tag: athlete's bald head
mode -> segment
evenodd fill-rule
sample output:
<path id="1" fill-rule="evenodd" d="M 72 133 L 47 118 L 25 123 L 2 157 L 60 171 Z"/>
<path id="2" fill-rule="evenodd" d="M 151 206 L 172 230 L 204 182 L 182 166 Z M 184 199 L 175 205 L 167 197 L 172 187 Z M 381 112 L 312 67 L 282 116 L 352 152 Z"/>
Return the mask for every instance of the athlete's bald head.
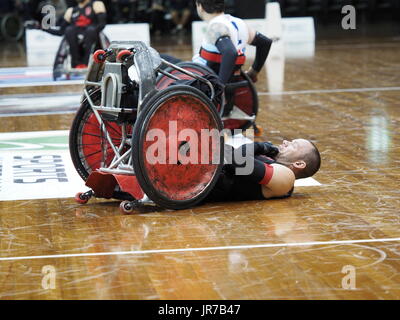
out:
<path id="1" fill-rule="evenodd" d="M 285 165 L 291 168 L 294 172 L 297 178 L 305 178 L 313 176 L 320 169 L 321 161 L 321 157 L 318 149 L 315 144 L 308 140 L 302 139 L 295 139 L 291 141 L 284 140 L 282 144 L 278 146 L 279 152 L 278 156 L 276 158 L 277 162 Z"/>

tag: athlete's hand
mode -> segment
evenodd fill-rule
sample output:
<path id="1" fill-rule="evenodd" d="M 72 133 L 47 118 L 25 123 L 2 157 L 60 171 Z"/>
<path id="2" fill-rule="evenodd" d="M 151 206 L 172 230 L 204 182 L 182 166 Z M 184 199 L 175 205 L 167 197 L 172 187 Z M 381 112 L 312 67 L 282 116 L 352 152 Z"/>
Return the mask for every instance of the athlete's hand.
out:
<path id="1" fill-rule="evenodd" d="M 249 76 L 253 83 L 256 83 L 258 80 L 258 72 L 257 72 L 253 69 L 251 68 L 245 73 Z"/>
<path id="2" fill-rule="evenodd" d="M 271 143 L 269 142 L 255 142 L 256 145 L 257 143 L 257 148 L 258 152 L 256 153 L 267 156 L 271 158 L 275 158 L 278 154 L 279 153 L 279 149 Z"/>

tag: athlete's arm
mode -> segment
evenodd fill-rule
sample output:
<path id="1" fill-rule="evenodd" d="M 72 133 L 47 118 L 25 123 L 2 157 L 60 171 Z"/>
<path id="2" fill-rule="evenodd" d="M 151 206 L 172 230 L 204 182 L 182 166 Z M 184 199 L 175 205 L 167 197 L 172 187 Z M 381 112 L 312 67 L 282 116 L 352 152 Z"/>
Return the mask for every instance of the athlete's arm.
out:
<path id="1" fill-rule="evenodd" d="M 250 161 L 253 166 L 252 171 L 248 174 L 244 175 L 248 180 L 261 185 L 263 195 L 266 199 L 276 197 L 281 197 L 287 195 L 292 189 L 294 185 L 295 177 L 294 173 L 288 168 L 279 164 L 267 164 L 253 157 L 252 147 L 255 153 L 259 147 L 256 143 L 254 146 L 248 145 L 244 145 L 237 149 L 231 149 L 228 147 L 225 148 L 225 153 L 231 153 L 232 163 L 230 166 L 235 170 L 235 174 L 240 174 L 238 168 L 244 168 L 248 167 Z"/>
<path id="2" fill-rule="evenodd" d="M 278 164 L 267 164 L 257 159 L 247 156 L 245 163 L 237 163 L 234 158 L 232 166 L 237 170 L 239 168 L 245 168 L 246 164 L 246 161 L 253 161 L 253 169 L 250 174 L 245 175 L 245 178 L 253 182 L 261 185 L 263 196 L 267 199 L 277 197 L 282 197 L 287 195 L 292 189 L 294 185 L 295 177 L 294 173 L 288 168 L 282 165 Z M 238 174 L 238 171 L 235 171 L 235 174 Z"/>
<path id="3" fill-rule="evenodd" d="M 238 56 L 237 51 L 230 37 L 230 33 L 228 28 L 224 25 L 219 23 L 215 23 L 208 27 L 207 36 L 209 43 L 214 43 L 220 52 L 222 57 L 219 72 L 219 77 L 222 83 L 226 84 L 229 80 L 233 72 L 237 56 Z"/>
<path id="4" fill-rule="evenodd" d="M 216 41 L 216 46 L 220 52 L 222 57 L 219 71 L 218 75 L 222 83 L 226 84 L 231 77 L 235 66 L 237 56 L 238 56 L 236 49 L 231 40 L 230 36 L 222 36 Z"/>
<path id="5" fill-rule="evenodd" d="M 273 164 L 269 165 L 264 165 L 272 167 L 272 175 L 268 183 L 262 185 L 262 193 L 267 200 L 268 198 L 281 197 L 285 196 L 293 189 L 295 180 L 295 176 L 292 170 L 282 165 L 278 164 Z"/>
<path id="6" fill-rule="evenodd" d="M 93 9 L 97 16 L 97 18 L 98 22 L 96 26 L 96 29 L 99 33 L 105 27 L 107 22 L 107 18 L 106 9 L 104 3 L 101 1 L 95 1 L 93 4 Z"/>
<path id="7" fill-rule="evenodd" d="M 67 9 L 64 15 L 64 20 L 68 23 L 72 22 L 71 21 L 71 20 L 73 9 L 72 7 L 71 7 Z"/>
<path id="8" fill-rule="evenodd" d="M 257 76 L 260 71 L 264 65 L 269 53 L 272 44 L 272 40 L 260 33 L 249 27 L 248 26 L 249 32 L 248 44 L 256 47 L 256 56 L 253 64 L 251 68 L 246 72 L 255 83 L 257 80 Z"/>
<path id="9" fill-rule="evenodd" d="M 231 149 L 234 148 L 230 146 L 225 144 L 227 152 L 231 153 L 231 150 L 235 150 L 235 152 L 232 156 L 232 160 L 237 164 L 244 161 L 248 156 L 253 157 L 259 155 L 267 156 L 274 159 L 278 155 L 279 151 L 278 147 L 274 146 L 271 142 L 255 142 L 251 143 L 247 143 L 236 149 Z M 225 141 L 229 138 L 225 133 L 224 135 Z"/>
<path id="10" fill-rule="evenodd" d="M 104 3 L 101 1 L 96 1 L 94 2 L 93 3 L 93 9 L 96 14 L 105 13 L 106 13 L 106 9 Z"/>

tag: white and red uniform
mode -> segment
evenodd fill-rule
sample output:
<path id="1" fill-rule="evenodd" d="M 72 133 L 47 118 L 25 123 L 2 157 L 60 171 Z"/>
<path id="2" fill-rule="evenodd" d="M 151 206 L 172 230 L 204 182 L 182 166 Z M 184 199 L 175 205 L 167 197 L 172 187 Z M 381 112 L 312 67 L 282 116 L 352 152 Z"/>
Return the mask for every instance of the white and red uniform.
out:
<path id="1" fill-rule="evenodd" d="M 247 25 L 242 19 L 234 17 L 228 14 L 221 14 L 209 21 L 207 29 L 210 29 L 213 24 L 222 24 L 227 27 L 229 31 L 229 35 L 232 41 L 238 52 L 238 58 L 236 64 L 240 65 L 244 64 L 246 47 L 248 42 L 249 35 L 249 31 Z M 216 43 L 210 43 L 206 36 L 203 40 L 201 48 L 200 53 L 195 55 L 192 60 L 192 61 L 206 66 L 209 62 L 220 63 L 221 54 L 215 44 Z"/>

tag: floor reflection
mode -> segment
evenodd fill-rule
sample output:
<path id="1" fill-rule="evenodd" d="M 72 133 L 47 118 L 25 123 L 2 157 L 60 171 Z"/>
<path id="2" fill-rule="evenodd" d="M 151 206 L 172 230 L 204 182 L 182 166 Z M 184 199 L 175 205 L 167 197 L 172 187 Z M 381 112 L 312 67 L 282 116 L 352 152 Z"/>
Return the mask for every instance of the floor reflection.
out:
<path id="1" fill-rule="evenodd" d="M 388 116 L 384 109 L 374 109 L 373 114 L 369 120 L 369 124 L 366 128 L 367 132 L 366 139 L 366 147 L 368 151 L 368 160 L 373 164 L 378 164 L 382 165 L 388 163 L 388 153 L 390 149 L 391 145 L 391 132 L 389 126 L 389 121 Z"/>

